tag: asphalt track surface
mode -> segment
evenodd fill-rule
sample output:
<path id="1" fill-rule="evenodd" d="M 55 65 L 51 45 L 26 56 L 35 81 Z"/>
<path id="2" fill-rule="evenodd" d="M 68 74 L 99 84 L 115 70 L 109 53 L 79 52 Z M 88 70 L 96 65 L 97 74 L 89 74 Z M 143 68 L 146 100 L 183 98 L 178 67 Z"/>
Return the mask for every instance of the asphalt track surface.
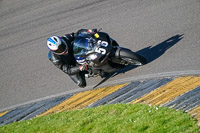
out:
<path id="1" fill-rule="evenodd" d="M 117 83 L 125 83 L 130 80 L 155 77 L 194 74 L 200 74 L 200 47 L 200 25 L 200 0 L 153 0 L 149 1 L 133 0 L 122 0 L 118 1 L 112 0 L 66 0 L 57 0 L 56 2 L 52 0 L 0 0 L 0 78 L 0 110 L 13 107 L 25 103 L 41 99 L 83 90 L 79 88 L 72 82 L 70 78 L 61 71 L 55 68 L 47 58 L 48 50 L 46 46 L 46 39 L 52 35 L 62 35 L 70 32 L 74 32 L 81 28 L 103 28 L 103 31 L 109 33 L 111 37 L 115 39 L 122 47 L 126 47 L 146 57 L 148 61 L 147 65 L 135 68 L 130 67 L 113 77 L 102 83 L 99 87 Z M 88 85 L 85 89 L 91 89 L 103 80 L 100 78 L 91 78 L 87 80 Z"/>
<path id="2" fill-rule="evenodd" d="M 60 112 L 72 110 L 77 110 L 86 108 L 97 107 L 102 105 L 111 104 L 119 104 L 117 103 L 130 104 L 140 103 L 146 104 L 150 106 L 154 106 L 153 109 L 158 108 L 155 111 L 159 109 L 158 107 L 163 106 L 176 109 L 177 110 L 182 110 L 188 113 L 195 118 L 198 125 L 200 126 L 200 91 L 200 76 L 182 76 L 180 77 L 171 77 L 157 78 L 142 80 L 133 81 L 128 83 L 120 84 L 91 90 L 68 94 L 54 98 L 47 99 L 17 107 L 0 113 L 0 126 L 6 125 L 16 121 L 21 121 L 43 116 Z M 156 107 L 153 105 L 158 105 Z"/>

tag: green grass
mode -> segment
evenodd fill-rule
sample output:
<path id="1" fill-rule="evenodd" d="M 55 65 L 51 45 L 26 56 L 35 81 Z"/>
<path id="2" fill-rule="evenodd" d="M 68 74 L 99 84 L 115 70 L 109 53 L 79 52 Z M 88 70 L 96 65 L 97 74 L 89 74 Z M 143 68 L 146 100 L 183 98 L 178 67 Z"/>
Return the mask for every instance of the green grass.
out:
<path id="1" fill-rule="evenodd" d="M 151 107 L 147 105 L 137 104 L 116 104 L 112 105 L 101 106 L 96 108 L 88 108 L 80 110 L 70 111 L 63 112 L 42 117 L 20 122 L 16 122 L 5 126 L 0 126 L 0 133 L 45 133 L 90 133 L 198 133 L 199 128 L 196 121 L 188 114 L 182 111 L 178 111 L 164 107 Z"/>

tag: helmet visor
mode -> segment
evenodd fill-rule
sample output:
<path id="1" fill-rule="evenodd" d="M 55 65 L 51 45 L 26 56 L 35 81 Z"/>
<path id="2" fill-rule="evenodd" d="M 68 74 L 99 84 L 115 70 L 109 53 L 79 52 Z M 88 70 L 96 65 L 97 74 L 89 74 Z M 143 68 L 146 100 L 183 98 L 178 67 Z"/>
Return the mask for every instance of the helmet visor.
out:
<path id="1" fill-rule="evenodd" d="M 53 51 L 57 54 L 61 54 L 60 55 L 68 52 L 68 48 L 67 45 L 64 40 L 60 40 L 62 41 L 61 45 L 59 45 L 57 50 Z"/>

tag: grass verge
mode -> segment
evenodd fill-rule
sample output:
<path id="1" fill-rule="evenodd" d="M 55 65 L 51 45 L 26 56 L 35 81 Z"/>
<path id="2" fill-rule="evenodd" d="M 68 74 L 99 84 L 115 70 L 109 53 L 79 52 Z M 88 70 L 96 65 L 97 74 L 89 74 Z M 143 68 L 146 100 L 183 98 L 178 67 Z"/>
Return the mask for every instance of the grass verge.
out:
<path id="1" fill-rule="evenodd" d="M 42 117 L 20 122 L 15 122 L 11 124 L 0 127 L 0 133 L 24 133 L 22 132 L 29 133 L 52 133 L 56 132 L 61 133 L 101 133 L 99 132 L 108 133 L 120 133 L 124 132 L 143 133 L 177 133 L 181 132 L 188 133 L 198 133 L 199 128 L 194 118 L 188 114 L 182 111 L 178 111 L 164 107 L 156 107 L 158 106 L 151 107 L 147 105 L 139 104 L 116 104 L 112 105 L 100 106 L 96 108 L 88 108 L 80 110 L 68 111 L 50 115 Z"/>

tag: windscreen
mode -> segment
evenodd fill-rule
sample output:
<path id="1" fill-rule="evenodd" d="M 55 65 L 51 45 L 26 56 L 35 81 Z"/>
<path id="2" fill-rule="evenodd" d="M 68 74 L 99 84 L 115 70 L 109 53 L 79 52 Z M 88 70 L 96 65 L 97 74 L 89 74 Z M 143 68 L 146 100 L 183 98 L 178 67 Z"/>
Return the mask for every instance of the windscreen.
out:
<path id="1" fill-rule="evenodd" d="M 74 41 L 73 52 L 74 50 L 74 54 L 75 56 L 86 55 L 90 50 L 91 52 L 94 46 L 94 44 L 95 42 L 90 40 L 93 40 L 91 38 L 77 37 Z"/>

